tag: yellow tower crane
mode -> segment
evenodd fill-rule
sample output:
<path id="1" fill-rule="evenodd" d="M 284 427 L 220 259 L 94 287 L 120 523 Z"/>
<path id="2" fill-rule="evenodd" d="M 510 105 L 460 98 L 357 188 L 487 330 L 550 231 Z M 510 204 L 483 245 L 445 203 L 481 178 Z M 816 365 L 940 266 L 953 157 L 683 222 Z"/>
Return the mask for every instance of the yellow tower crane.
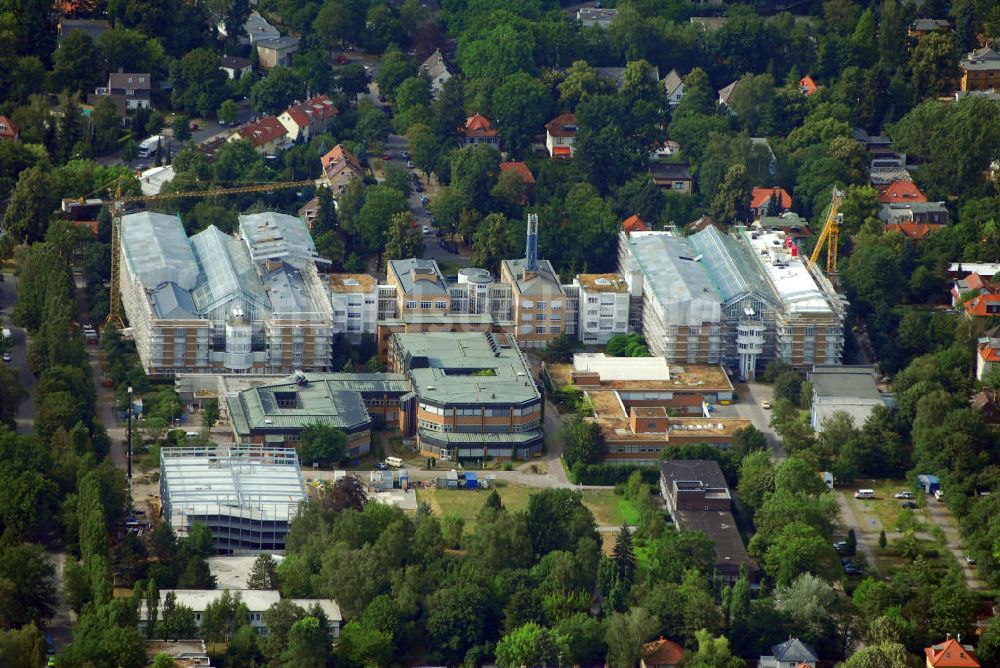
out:
<path id="1" fill-rule="evenodd" d="M 816 245 L 810 257 L 807 267 L 811 271 L 816 263 L 825 244 L 827 253 L 826 262 L 826 271 L 828 275 L 837 273 L 837 265 L 839 241 L 839 229 L 842 222 L 842 215 L 839 211 L 844 192 L 834 187 L 828 215 L 822 230 L 817 240 Z"/>
<path id="2" fill-rule="evenodd" d="M 122 195 L 120 180 L 115 188 L 112 207 L 112 218 L 111 279 L 109 313 L 105 322 L 105 327 L 124 328 L 120 288 L 120 266 L 121 218 L 126 204 L 186 198 L 198 198 L 300 188 L 320 186 L 323 182 L 318 180 L 267 183 L 199 191 L 162 193 L 155 195 Z"/>

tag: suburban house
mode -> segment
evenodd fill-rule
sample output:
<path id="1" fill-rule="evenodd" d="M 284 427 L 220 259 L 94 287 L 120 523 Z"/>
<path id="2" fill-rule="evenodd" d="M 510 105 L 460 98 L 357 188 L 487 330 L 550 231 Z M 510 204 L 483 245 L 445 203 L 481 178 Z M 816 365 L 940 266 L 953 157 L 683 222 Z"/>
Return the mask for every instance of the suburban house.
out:
<path id="1" fill-rule="evenodd" d="M 142 108 L 151 108 L 151 75 L 147 73 L 134 73 L 116 72 L 109 74 L 108 86 L 99 88 L 94 93 L 99 96 L 109 96 L 115 103 L 117 109 L 123 116 L 126 111 Z"/>
<path id="2" fill-rule="evenodd" d="M 989 47 L 983 47 L 974 50 L 960 60 L 959 65 L 961 72 L 960 91 L 982 91 L 1000 88 L 1000 54 Z"/>
<path id="3" fill-rule="evenodd" d="M 934 32 L 948 32 L 951 27 L 949 20 L 928 18 L 918 18 L 909 25 L 908 30 L 908 37 L 918 39 Z"/>
<path id="4" fill-rule="evenodd" d="M 751 583 L 757 583 L 760 570 L 747 553 L 732 513 L 733 495 L 726 482 L 718 463 L 713 460 L 674 460 L 661 463 L 659 484 L 662 497 L 678 531 L 701 531 L 714 543 L 716 576 L 730 584 L 739 579 L 741 569 L 746 567 Z M 780 664 L 768 664 L 777 668 Z M 787 664 L 781 663 L 781 668 L 785 668 Z"/>
<path id="5" fill-rule="evenodd" d="M 237 80 L 248 74 L 252 71 L 250 59 L 233 56 L 223 55 L 220 60 L 220 69 L 226 73 L 229 80 Z"/>
<path id="6" fill-rule="evenodd" d="M 891 406 L 891 397 L 880 392 L 877 383 L 877 367 L 865 365 L 815 365 L 808 376 L 813 388 L 810 424 L 817 433 L 822 433 L 824 422 L 837 413 L 842 411 L 851 417 L 856 427 L 861 428 L 876 406 Z"/>
<path id="7" fill-rule="evenodd" d="M 776 216 L 792 208 L 792 197 L 783 188 L 777 187 L 766 188 L 756 187 L 752 189 L 749 207 L 756 220 L 765 216 Z"/>
<path id="8" fill-rule="evenodd" d="M 689 170 L 689 165 L 682 163 L 666 163 L 659 162 L 650 164 L 649 170 L 656 185 L 660 188 L 683 194 L 692 194 L 694 181 Z"/>
<path id="9" fill-rule="evenodd" d="M 240 35 L 239 40 L 240 44 L 249 44 L 253 45 L 262 40 L 277 38 L 281 36 L 280 31 L 260 15 L 257 11 L 252 11 L 244 24 L 244 33 Z M 221 35 L 227 36 L 226 27 L 224 22 L 220 22 L 218 26 L 218 30 Z"/>
<path id="10" fill-rule="evenodd" d="M 731 112 L 729 105 L 730 100 L 740 84 L 740 80 L 736 80 L 718 91 L 718 104 L 723 106 Z"/>
<path id="11" fill-rule="evenodd" d="M 987 331 L 979 341 L 977 348 L 976 373 L 977 380 L 983 381 L 995 368 L 1000 368 L 1000 324 Z"/>
<path id="12" fill-rule="evenodd" d="M 676 69 L 672 69 L 664 78 L 662 82 L 667 96 L 669 108 L 675 109 L 684 95 L 685 87 L 684 80 L 679 74 Z"/>
<path id="13" fill-rule="evenodd" d="M 339 143 L 321 157 L 321 161 L 324 178 L 335 195 L 340 194 L 354 178 L 363 177 L 364 172 L 357 157 Z"/>
<path id="14" fill-rule="evenodd" d="M 420 72 L 429 78 L 431 89 L 432 97 L 436 98 L 442 91 L 445 84 L 452 76 L 447 67 L 439 48 L 420 65 Z"/>
<path id="15" fill-rule="evenodd" d="M 525 197 L 522 204 L 526 204 L 528 199 L 533 195 L 536 185 L 536 179 L 528 166 L 523 161 L 506 161 L 500 163 L 500 167 L 501 173 L 508 172 L 512 172 L 520 176 L 526 190 Z"/>
<path id="16" fill-rule="evenodd" d="M 478 113 L 468 117 L 463 127 L 458 131 L 462 138 L 462 142 L 463 146 L 475 146 L 481 144 L 491 145 L 499 149 L 499 142 L 496 130 L 492 128 L 491 123 L 487 118 Z"/>
<path id="17" fill-rule="evenodd" d="M 18 129 L 7 116 L 0 115 L 0 141 L 9 140 L 17 140 L 19 136 Z"/>
<path id="18" fill-rule="evenodd" d="M 289 107 L 277 118 L 286 130 L 289 141 L 294 142 L 302 141 L 307 142 L 315 135 L 324 132 L 339 112 L 337 108 L 327 95 L 318 95 L 302 103 Z"/>
<path id="19" fill-rule="evenodd" d="M 972 272 L 964 277 L 955 279 L 952 284 L 950 292 L 952 297 L 951 305 L 956 308 L 961 302 L 963 294 L 971 291 L 981 294 L 987 294 L 1000 292 L 1000 285 L 990 280 L 984 280 L 982 276 L 976 272 Z"/>
<path id="20" fill-rule="evenodd" d="M 297 212 L 298 217 L 304 221 L 311 233 L 313 222 L 318 213 L 319 207 L 319 196 L 314 197 L 301 207 Z"/>
<path id="21" fill-rule="evenodd" d="M 814 649 L 796 638 L 792 638 L 784 642 L 771 647 L 771 656 L 760 656 L 757 664 L 758 668 L 816 668 L 819 659 Z"/>
<path id="22" fill-rule="evenodd" d="M 623 229 L 626 234 L 630 234 L 634 232 L 645 232 L 649 231 L 649 227 L 647 225 L 638 214 L 634 214 L 623 221 Z"/>
<path id="23" fill-rule="evenodd" d="M 818 88 L 811 76 L 807 75 L 800 79 L 799 84 L 799 89 L 802 94 L 808 96 L 817 92 Z"/>
<path id="24" fill-rule="evenodd" d="M 551 158 L 572 158 L 574 153 L 574 146 L 577 129 L 576 120 L 573 114 L 566 113 L 558 116 L 546 124 L 546 147 Z"/>
<path id="25" fill-rule="evenodd" d="M 587 7 L 582 7 L 577 10 L 576 19 L 581 23 L 583 27 L 593 27 L 608 28 L 616 17 L 618 13 L 618 9 L 609 8 Z"/>
<path id="26" fill-rule="evenodd" d="M 646 643 L 642 647 L 640 662 L 640 668 L 679 668 L 684 656 L 684 650 L 682 646 L 661 636 L 658 640 Z"/>
<path id="27" fill-rule="evenodd" d="M 270 69 L 277 66 L 286 67 L 291 65 L 293 54 L 298 50 L 299 38 L 288 36 L 281 37 L 265 39 L 254 43 L 257 49 L 260 66 L 265 69 Z"/>
<path id="28" fill-rule="evenodd" d="M 945 642 L 925 648 L 926 668 L 980 668 L 980 664 L 976 658 L 970 645 L 962 645 L 959 639 L 949 637 Z"/>
<path id="29" fill-rule="evenodd" d="M 895 233 L 900 235 L 915 242 L 923 241 L 933 234 L 941 230 L 943 225 L 938 224 L 902 222 L 904 223 L 890 223 L 886 224 L 884 229 L 886 233 Z"/>
<path id="30" fill-rule="evenodd" d="M 886 223 L 918 223 L 940 225 L 948 224 L 948 211 L 943 202 L 932 202 L 904 201 L 880 205 L 878 217 Z"/>
<path id="31" fill-rule="evenodd" d="M 979 294 L 965 302 L 964 307 L 966 316 L 980 323 L 985 323 L 987 318 L 1000 316 L 1000 292 L 990 292 L 992 293 Z"/>
<path id="32" fill-rule="evenodd" d="M 242 139 L 248 141 L 258 153 L 269 155 L 275 154 L 288 142 L 286 130 L 276 116 L 265 116 L 257 121 L 240 126 L 227 140 L 231 142 Z"/>
<path id="33" fill-rule="evenodd" d="M 912 180 L 898 180 L 892 182 L 884 191 L 880 192 L 879 198 L 881 204 L 890 204 L 896 202 L 918 202 L 922 203 L 927 202 L 927 197 Z"/>
<path id="34" fill-rule="evenodd" d="M 974 394 L 970 401 L 970 406 L 979 414 L 983 421 L 989 424 L 997 424 L 1000 420 L 1000 392 L 992 389 L 985 389 Z"/>

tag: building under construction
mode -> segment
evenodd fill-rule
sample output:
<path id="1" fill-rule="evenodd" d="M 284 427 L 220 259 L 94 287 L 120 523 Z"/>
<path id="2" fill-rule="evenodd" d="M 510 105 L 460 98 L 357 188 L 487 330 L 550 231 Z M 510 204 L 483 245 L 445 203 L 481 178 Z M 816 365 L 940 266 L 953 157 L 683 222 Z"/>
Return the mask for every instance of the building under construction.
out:
<path id="1" fill-rule="evenodd" d="M 619 251 L 620 269 L 633 296 L 641 298 L 642 332 L 652 355 L 665 357 L 669 364 L 722 364 L 743 379 L 750 379 L 772 359 L 781 359 L 803 370 L 815 364 L 840 364 L 842 360 L 845 302 L 818 268 L 809 267 L 785 232 L 739 228 L 730 236 L 711 226 L 689 237 L 679 237 L 668 231 L 621 233 Z"/>
<path id="2" fill-rule="evenodd" d="M 203 523 L 212 531 L 219 553 L 234 554 L 283 550 L 287 532 L 302 503 L 308 501 L 295 448 L 282 447 L 272 448 L 256 446 L 213 446 L 161 448 L 160 488 L 164 517 L 178 536 L 184 537 L 195 523 Z"/>
<path id="3" fill-rule="evenodd" d="M 315 268 L 318 257 L 310 235 L 301 219 L 275 212 L 240 216 L 238 236 L 230 236 L 212 226 L 188 238 L 179 217 L 147 211 L 123 216 L 120 222 L 120 287 L 122 304 L 145 371 L 148 375 L 172 375 L 179 372 L 212 373 L 289 373 L 294 370 L 327 371 L 332 353 L 332 311 L 328 293 Z"/>

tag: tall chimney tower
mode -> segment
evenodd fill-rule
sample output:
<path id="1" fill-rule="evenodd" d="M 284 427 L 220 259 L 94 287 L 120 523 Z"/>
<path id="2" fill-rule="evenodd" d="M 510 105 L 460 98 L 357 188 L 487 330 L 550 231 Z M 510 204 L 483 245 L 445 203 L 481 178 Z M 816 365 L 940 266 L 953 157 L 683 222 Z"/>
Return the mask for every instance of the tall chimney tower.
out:
<path id="1" fill-rule="evenodd" d="M 525 263 L 525 272 L 537 273 L 538 269 L 538 216 L 534 213 L 528 214 L 526 240 Z"/>

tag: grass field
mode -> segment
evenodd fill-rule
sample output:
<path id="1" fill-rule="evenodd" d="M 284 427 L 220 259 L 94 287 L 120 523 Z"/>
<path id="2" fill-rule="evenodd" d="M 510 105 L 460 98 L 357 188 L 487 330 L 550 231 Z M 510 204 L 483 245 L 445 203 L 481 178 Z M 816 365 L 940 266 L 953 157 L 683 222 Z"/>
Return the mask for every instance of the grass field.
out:
<path id="1" fill-rule="evenodd" d="M 858 489 L 866 488 L 873 489 L 876 495 L 875 499 L 854 499 L 852 491 L 847 501 L 853 505 L 856 512 L 860 512 L 877 518 L 884 529 L 888 532 L 896 531 L 903 511 L 900 505 L 901 501 L 894 498 L 896 492 L 907 490 L 912 492 L 904 481 L 858 479 L 853 486 Z M 925 529 L 926 525 L 923 508 L 926 502 L 926 497 L 921 493 L 915 493 L 914 501 L 921 507 L 916 510 L 905 513 L 911 517 L 904 517 L 904 523 L 899 527 L 904 529 L 911 527 L 918 531 Z"/>
<path id="2" fill-rule="evenodd" d="M 476 517 L 489 495 L 489 491 L 444 490 L 435 488 L 425 489 L 417 490 L 417 501 L 428 503 L 437 516 L 456 515 L 464 519 L 467 532 L 474 529 Z M 584 503 L 594 515 L 598 525 L 609 526 L 620 526 L 625 519 L 637 521 L 637 514 L 633 505 L 609 490 L 589 490 L 584 492 Z M 527 510 L 529 496 L 539 490 L 515 484 L 505 484 L 500 482 L 496 488 L 506 508 L 514 512 Z"/>

